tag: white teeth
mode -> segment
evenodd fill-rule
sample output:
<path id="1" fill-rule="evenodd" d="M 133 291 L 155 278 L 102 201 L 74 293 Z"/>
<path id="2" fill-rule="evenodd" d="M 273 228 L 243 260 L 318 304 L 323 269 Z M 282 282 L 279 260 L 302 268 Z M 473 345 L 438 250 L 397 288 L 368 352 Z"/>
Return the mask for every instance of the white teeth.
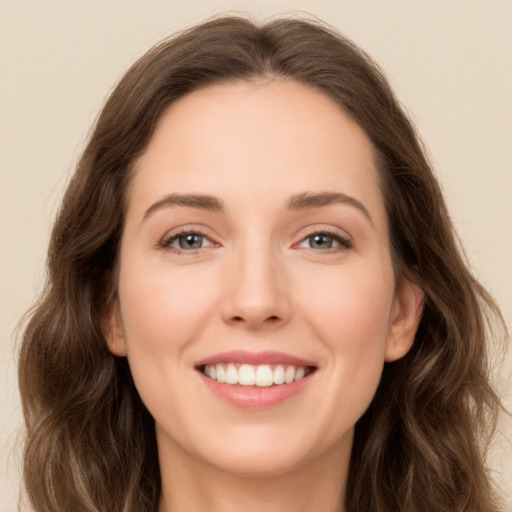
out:
<path id="1" fill-rule="evenodd" d="M 305 368 L 303 367 L 299 367 L 301 368 L 298 368 L 295 374 L 294 380 L 297 381 L 302 379 L 305 375 Z"/>
<path id="2" fill-rule="evenodd" d="M 234 364 L 230 363 L 227 367 L 225 375 L 225 382 L 229 384 L 238 384 L 239 376 L 239 374 Z"/>
<path id="3" fill-rule="evenodd" d="M 272 386 L 273 382 L 273 372 L 269 365 L 261 365 L 257 367 L 256 376 L 256 385 L 258 386 L 265 387 Z"/>
<path id="4" fill-rule="evenodd" d="M 256 381 L 256 373 L 253 367 L 247 364 L 242 364 L 239 369 L 239 384 L 244 385 L 249 385 L 247 386 L 255 385 Z"/>
<path id="5" fill-rule="evenodd" d="M 288 384 L 294 381 L 295 375 L 295 368 L 292 366 L 288 366 L 285 373 L 285 382 Z"/>
<path id="6" fill-rule="evenodd" d="M 225 371 L 221 364 L 217 364 L 216 367 L 216 376 L 217 374 L 216 380 L 221 383 L 224 383 L 225 381 Z"/>
<path id="7" fill-rule="evenodd" d="M 279 385 L 284 383 L 285 381 L 285 373 L 284 369 L 282 365 L 278 365 L 274 370 L 273 376 L 273 380 L 274 384 Z"/>
<path id="8" fill-rule="evenodd" d="M 256 365 L 242 364 L 238 366 L 232 362 L 227 364 L 205 365 L 203 371 L 204 375 L 218 382 L 233 385 L 267 387 L 274 385 L 288 384 L 303 379 L 308 373 L 306 367 L 296 367 L 292 365 L 284 366 L 279 364 L 273 368 L 269 365 Z"/>

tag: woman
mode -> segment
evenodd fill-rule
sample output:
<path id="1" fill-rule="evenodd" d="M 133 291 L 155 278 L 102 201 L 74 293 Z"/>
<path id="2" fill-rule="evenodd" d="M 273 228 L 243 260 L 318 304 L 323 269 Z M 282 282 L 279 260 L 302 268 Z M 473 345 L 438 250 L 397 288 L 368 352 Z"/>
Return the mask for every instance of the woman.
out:
<path id="1" fill-rule="evenodd" d="M 129 70 L 106 103 L 66 193 L 49 248 L 49 283 L 25 330 L 20 362 L 20 384 L 26 421 L 25 483 L 35 510 L 146 511 L 242 510 L 389 511 L 489 511 L 500 510 L 484 467 L 484 443 L 493 427 L 500 401 L 489 384 L 485 344 L 487 320 L 501 317 L 494 303 L 469 272 L 459 252 L 441 193 L 413 129 L 375 64 L 353 44 L 327 28 L 304 21 L 279 20 L 260 27 L 240 18 L 220 18 L 194 28 L 156 46 Z"/>

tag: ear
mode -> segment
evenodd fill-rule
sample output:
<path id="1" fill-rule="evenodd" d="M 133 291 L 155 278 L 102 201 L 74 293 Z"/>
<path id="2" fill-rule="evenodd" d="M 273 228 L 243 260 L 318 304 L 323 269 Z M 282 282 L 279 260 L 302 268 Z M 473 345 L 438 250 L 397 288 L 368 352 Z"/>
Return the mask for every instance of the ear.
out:
<path id="1" fill-rule="evenodd" d="M 118 304 L 117 300 L 113 300 L 111 305 L 103 321 L 103 329 L 104 335 L 109 351 L 116 356 L 123 357 L 127 355 L 123 328 Z"/>
<path id="2" fill-rule="evenodd" d="M 402 278 L 396 289 L 392 310 L 391 321 L 386 345 L 385 362 L 392 362 L 404 357 L 413 345 L 415 337 L 422 315 L 424 304 L 424 294 L 420 287 L 406 278 Z"/>

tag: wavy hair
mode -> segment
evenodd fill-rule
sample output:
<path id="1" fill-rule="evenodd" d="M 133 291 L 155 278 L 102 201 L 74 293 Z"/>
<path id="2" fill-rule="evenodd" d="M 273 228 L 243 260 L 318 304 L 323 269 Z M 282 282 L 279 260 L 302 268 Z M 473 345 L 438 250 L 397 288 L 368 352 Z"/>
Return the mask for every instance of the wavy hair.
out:
<path id="1" fill-rule="evenodd" d="M 156 512 L 161 489 L 154 423 L 136 391 L 126 359 L 113 356 L 107 349 L 102 322 L 116 293 L 118 251 L 126 207 L 125 203 L 134 163 L 147 146 L 160 116 L 172 102 L 192 91 L 211 84 L 270 76 L 283 77 L 319 90 L 339 104 L 365 131 L 375 151 L 390 228 L 394 264 L 398 271 L 418 284 L 425 293 L 424 313 L 412 350 L 401 360 L 386 364 L 374 401 L 356 426 L 345 499 L 346 512 L 491 512 L 500 510 L 485 468 L 486 439 L 493 430 L 500 402 L 490 383 L 486 342 L 491 324 L 502 321 L 497 305 L 471 274 L 460 249 L 439 186 L 414 129 L 375 62 L 350 41 L 319 22 L 279 18 L 261 26 L 240 17 L 218 17 L 159 43 L 129 69 L 105 103 L 65 194 L 49 243 L 47 281 L 43 294 L 29 314 L 20 351 L 19 380 L 25 418 L 24 483 L 35 511 L 72 512 Z"/>

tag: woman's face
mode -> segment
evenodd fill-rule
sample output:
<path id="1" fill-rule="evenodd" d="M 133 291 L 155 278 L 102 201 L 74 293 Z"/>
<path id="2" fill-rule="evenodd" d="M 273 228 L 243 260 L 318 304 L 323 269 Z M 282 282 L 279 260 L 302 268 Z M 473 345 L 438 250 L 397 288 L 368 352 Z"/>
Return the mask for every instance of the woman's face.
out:
<path id="1" fill-rule="evenodd" d="M 384 362 L 402 357 L 413 343 L 422 293 L 408 281 L 396 286 L 390 252 L 387 220 L 371 145 L 365 133 L 331 100 L 319 92 L 290 81 L 270 80 L 215 85 L 192 93 L 175 102 L 162 116 L 146 151 L 136 164 L 121 246 L 118 302 L 109 323 L 108 342 L 113 354 L 127 355 L 138 392 L 155 420 L 160 457 L 176 457 L 243 474 L 277 474 L 314 462 L 348 460 L 354 425 L 368 407 L 377 388 Z"/>

